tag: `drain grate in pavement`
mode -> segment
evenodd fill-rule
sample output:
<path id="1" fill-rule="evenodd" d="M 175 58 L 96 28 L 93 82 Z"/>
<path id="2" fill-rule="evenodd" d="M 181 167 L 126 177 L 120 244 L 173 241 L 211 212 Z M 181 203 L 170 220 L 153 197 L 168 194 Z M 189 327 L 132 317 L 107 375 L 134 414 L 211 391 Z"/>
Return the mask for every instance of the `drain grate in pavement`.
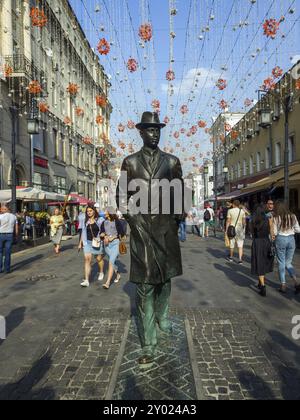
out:
<path id="1" fill-rule="evenodd" d="M 113 396 L 113 400 L 196 400 L 196 392 L 192 369 L 190 363 L 189 350 L 186 335 L 184 317 L 173 317 L 172 321 L 174 332 L 170 337 L 161 334 L 159 342 L 159 349 L 153 366 L 147 370 L 141 370 L 137 362 L 141 352 L 140 344 L 135 319 L 131 324 L 123 360 L 120 368 L 116 387 Z"/>
<path id="2" fill-rule="evenodd" d="M 26 278 L 26 281 L 29 282 L 35 283 L 40 281 L 44 281 L 56 279 L 58 277 L 54 274 L 40 274 L 38 275 L 37 275 Z"/>

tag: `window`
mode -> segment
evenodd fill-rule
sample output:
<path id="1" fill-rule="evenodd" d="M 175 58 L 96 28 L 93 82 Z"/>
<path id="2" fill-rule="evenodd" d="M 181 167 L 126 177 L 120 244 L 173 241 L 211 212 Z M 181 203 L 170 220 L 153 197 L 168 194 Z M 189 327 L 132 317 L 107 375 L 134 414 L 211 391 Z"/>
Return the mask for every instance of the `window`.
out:
<path id="1" fill-rule="evenodd" d="M 238 162 L 237 167 L 238 179 L 242 178 L 241 177 L 241 164 L 242 163 Z"/>
<path id="2" fill-rule="evenodd" d="M 33 140 L 33 148 L 41 153 L 46 155 L 47 153 L 47 124 L 43 124 L 43 126 L 39 133 L 39 134 L 34 135 L 32 136 Z"/>
<path id="3" fill-rule="evenodd" d="M 254 172 L 254 163 L 253 156 L 250 157 L 250 163 L 249 161 L 250 165 L 249 166 L 250 170 L 250 174 L 251 176 Z"/>
<path id="4" fill-rule="evenodd" d="M 280 166 L 281 164 L 281 143 L 277 143 L 275 147 L 275 162 L 276 166 Z"/>
<path id="5" fill-rule="evenodd" d="M 270 147 L 267 147 L 265 151 L 265 165 L 266 169 L 269 169 L 270 167 L 270 163 L 271 159 L 269 158 L 271 158 L 270 153 Z"/>
<path id="6" fill-rule="evenodd" d="M 261 170 L 261 154 L 259 151 L 257 154 L 257 162 L 256 164 L 257 172 L 260 172 Z"/>
<path id="7" fill-rule="evenodd" d="M 85 182 L 81 181 L 78 181 L 78 194 L 81 195 L 85 195 Z"/>
<path id="8" fill-rule="evenodd" d="M 243 176 L 247 176 L 247 162 L 245 159 L 243 162 Z"/>
<path id="9" fill-rule="evenodd" d="M 74 164 L 74 150 L 72 141 L 70 141 L 69 144 L 69 163 L 72 167 Z"/>
<path id="10" fill-rule="evenodd" d="M 292 137 L 289 137 L 289 163 L 292 163 L 295 159 L 295 145 L 294 136 L 290 136 Z"/>
<path id="11" fill-rule="evenodd" d="M 55 192 L 62 194 L 65 194 L 66 192 L 66 178 L 57 176 L 55 176 L 54 179 L 54 186 Z"/>
<path id="12" fill-rule="evenodd" d="M 49 177 L 48 175 L 35 172 L 34 174 L 33 181 L 33 186 L 37 188 L 42 190 L 47 191 L 49 190 Z"/>

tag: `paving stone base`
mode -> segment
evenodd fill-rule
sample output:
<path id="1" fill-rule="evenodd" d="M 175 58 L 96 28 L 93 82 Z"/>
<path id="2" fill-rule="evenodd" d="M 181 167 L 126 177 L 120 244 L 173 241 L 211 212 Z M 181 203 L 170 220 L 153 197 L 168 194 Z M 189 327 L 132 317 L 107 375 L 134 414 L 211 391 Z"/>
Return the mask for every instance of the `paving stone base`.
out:
<path id="1" fill-rule="evenodd" d="M 153 365 L 149 369 L 145 370 L 140 368 L 137 361 L 141 354 L 141 349 L 135 319 L 132 320 L 124 356 L 120 369 L 116 387 L 113 397 L 114 400 L 196 400 L 196 393 L 189 355 L 184 321 L 184 317 L 176 317 L 172 317 L 173 333 L 170 337 L 165 334 L 160 333 L 157 354 Z"/>

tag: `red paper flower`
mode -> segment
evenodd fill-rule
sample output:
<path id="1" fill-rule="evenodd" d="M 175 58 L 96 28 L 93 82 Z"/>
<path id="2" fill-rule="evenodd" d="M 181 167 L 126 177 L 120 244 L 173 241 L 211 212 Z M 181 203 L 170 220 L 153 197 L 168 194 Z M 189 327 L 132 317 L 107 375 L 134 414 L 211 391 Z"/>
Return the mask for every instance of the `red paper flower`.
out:
<path id="1" fill-rule="evenodd" d="M 4 67 L 4 76 L 7 78 L 12 76 L 13 72 L 13 68 L 7 64 L 5 64 Z"/>
<path id="2" fill-rule="evenodd" d="M 239 132 L 237 131 L 232 131 L 231 134 L 231 138 L 232 140 L 236 140 L 239 136 Z"/>
<path id="3" fill-rule="evenodd" d="M 77 95 L 79 91 L 79 87 L 78 85 L 74 83 L 70 83 L 68 87 L 67 86 L 67 91 L 71 96 L 75 96 Z"/>
<path id="4" fill-rule="evenodd" d="M 245 106 L 248 107 L 252 106 L 253 104 L 253 100 L 252 100 L 248 98 L 247 98 L 244 103 Z"/>
<path id="5" fill-rule="evenodd" d="M 119 124 L 118 129 L 119 132 L 122 133 L 125 131 L 125 126 L 121 124 Z"/>
<path id="6" fill-rule="evenodd" d="M 97 48 L 98 52 L 102 55 L 108 55 L 110 51 L 110 45 L 108 41 L 104 38 L 100 40 L 97 46 Z"/>
<path id="7" fill-rule="evenodd" d="M 128 129 L 135 129 L 135 123 L 131 120 L 129 120 L 127 124 Z"/>
<path id="8" fill-rule="evenodd" d="M 84 115 L 84 110 L 82 108 L 78 107 L 76 107 L 75 110 L 76 116 L 79 117 L 83 117 Z"/>
<path id="9" fill-rule="evenodd" d="M 264 22 L 263 27 L 264 31 L 264 35 L 273 39 L 275 39 L 278 31 L 279 31 L 280 27 L 280 24 L 282 20 L 278 21 L 275 19 L 268 19 Z"/>
<path id="10" fill-rule="evenodd" d="M 164 119 L 164 122 L 166 125 L 169 124 L 170 120 L 169 117 L 166 116 Z"/>
<path id="11" fill-rule="evenodd" d="M 97 106 L 102 107 L 100 108 L 105 108 L 106 104 L 107 106 L 107 101 L 106 97 L 99 95 L 97 95 L 96 98 L 96 102 Z"/>
<path id="12" fill-rule="evenodd" d="M 228 104 L 224 99 L 222 100 L 221 100 L 219 104 L 220 108 L 224 110 L 228 108 Z"/>
<path id="13" fill-rule="evenodd" d="M 182 105 L 181 109 L 180 107 L 180 112 L 184 115 L 188 113 L 189 111 L 188 106 L 186 105 Z"/>
<path id="14" fill-rule="evenodd" d="M 139 35 L 141 39 L 145 42 L 149 42 L 152 38 L 153 34 L 152 25 L 149 23 L 145 23 L 141 25 L 139 29 Z"/>
<path id="15" fill-rule="evenodd" d="M 174 138 L 176 139 L 179 139 L 180 135 L 180 134 L 177 130 L 174 134 Z"/>
<path id="16" fill-rule="evenodd" d="M 272 75 L 273 75 L 275 79 L 277 79 L 281 77 L 282 77 L 283 73 L 284 73 L 283 69 L 282 69 L 278 66 L 276 66 L 272 71 Z"/>
<path id="17" fill-rule="evenodd" d="M 296 90 L 300 90 L 300 77 L 297 81 L 296 79 Z"/>
<path id="18" fill-rule="evenodd" d="M 153 100 L 151 104 L 152 108 L 156 111 L 160 110 L 160 101 L 156 99 L 154 100 Z"/>
<path id="19" fill-rule="evenodd" d="M 224 127 L 226 132 L 230 132 L 232 129 L 231 125 L 229 123 L 225 123 L 225 126 Z"/>
<path id="20" fill-rule="evenodd" d="M 72 123 L 71 118 L 69 117 L 65 117 L 64 122 L 64 124 L 70 126 Z"/>
<path id="21" fill-rule="evenodd" d="M 199 128 L 206 128 L 207 124 L 204 120 L 200 120 L 198 123 Z"/>
<path id="22" fill-rule="evenodd" d="M 172 81 L 175 80 L 175 72 L 173 70 L 169 70 L 166 74 L 166 78 L 168 81 Z"/>
<path id="23" fill-rule="evenodd" d="M 274 90 L 276 86 L 276 83 L 274 79 L 272 78 L 274 77 L 270 77 L 266 79 L 265 79 L 263 84 L 261 88 L 263 89 L 261 90 L 267 91 Z"/>
<path id="24" fill-rule="evenodd" d="M 32 7 L 31 10 L 30 15 L 32 26 L 41 28 L 47 25 L 48 21 L 48 19 L 46 16 L 44 11 L 39 9 L 38 7 Z"/>
<path id="25" fill-rule="evenodd" d="M 92 138 L 87 136 L 87 138 L 86 136 L 83 140 L 84 144 L 91 145 L 93 142 Z"/>
<path id="26" fill-rule="evenodd" d="M 39 107 L 39 111 L 42 113 L 47 113 L 49 111 L 49 107 L 47 103 L 45 102 L 40 102 L 38 106 Z"/>
<path id="27" fill-rule="evenodd" d="M 224 79 L 219 79 L 216 85 L 219 89 L 220 90 L 222 91 L 226 89 L 227 87 L 227 81 Z"/>
<path id="28" fill-rule="evenodd" d="M 96 123 L 99 125 L 103 124 L 104 120 L 104 118 L 100 115 L 99 114 L 96 118 Z"/>
<path id="29" fill-rule="evenodd" d="M 134 58 L 130 58 L 127 63 L 127 66 L 128 70 L 132 73 L 136 72 L 138 68 L 138 64 L 136 60 Z"/>
<path id="30" fill-rule="evenodd" d="M 29 93 L 33 95 L 37 95 L 41 93 L 42 91 L 42 89 L 40 83 L 37 81 L 35 80 L 31 82 L 30 83 L 28 87 Z"/>

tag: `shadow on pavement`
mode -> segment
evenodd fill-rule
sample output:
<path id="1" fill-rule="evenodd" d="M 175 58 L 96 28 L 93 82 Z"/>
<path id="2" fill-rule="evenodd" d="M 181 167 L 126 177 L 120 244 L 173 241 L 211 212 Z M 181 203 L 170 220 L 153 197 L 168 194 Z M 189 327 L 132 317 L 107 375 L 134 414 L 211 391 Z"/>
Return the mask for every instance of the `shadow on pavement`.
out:
<path id="1" fill-rule="evenodd" d="M 13 271 L 15 271 L 19 269 L 24 269 L 24 267 L 32 264 L 38 260 L 43 259 L 45 256 L 43 254 L 39 254 L 35 256 L 30 258 L 25 259 L 20 262 L 13 265 L 12 270 Z"/>
<path id="2" fill-rule="evenodd" d="M 240 384 L 244 390 L 247 390 L 248 394 L 247 399 L 262 400 L 277 400 L 272 390 L 268 384 L 261 378 L 253 373 L 246 371 L 241 371 L 238 376 Z"/>
<path id="3" fill-rule="evenodd" d="M 32 390 L 44 377 L 51 367 L 52 363 L 50 356 L 46 354 L 40 360 L 36 361 L 28 373 L 24 375 L 21 379 L 14 383 L 4 385 L 0 385 L 0 400 L 55 400 L 55 392 L 52 388 L 48 387 L 40 389 Z"/>
<path id="4" fill-rule="evenodd" d="M 9 335 L 22 324 L 25 318 L 26 307 L 21 307 L 11 311 L 9 315 L 5 318 L 6 320 L 6 337 L 8 338 Z M 4 340 L 0 340 L 0 346 L 6 341 Z"/>

